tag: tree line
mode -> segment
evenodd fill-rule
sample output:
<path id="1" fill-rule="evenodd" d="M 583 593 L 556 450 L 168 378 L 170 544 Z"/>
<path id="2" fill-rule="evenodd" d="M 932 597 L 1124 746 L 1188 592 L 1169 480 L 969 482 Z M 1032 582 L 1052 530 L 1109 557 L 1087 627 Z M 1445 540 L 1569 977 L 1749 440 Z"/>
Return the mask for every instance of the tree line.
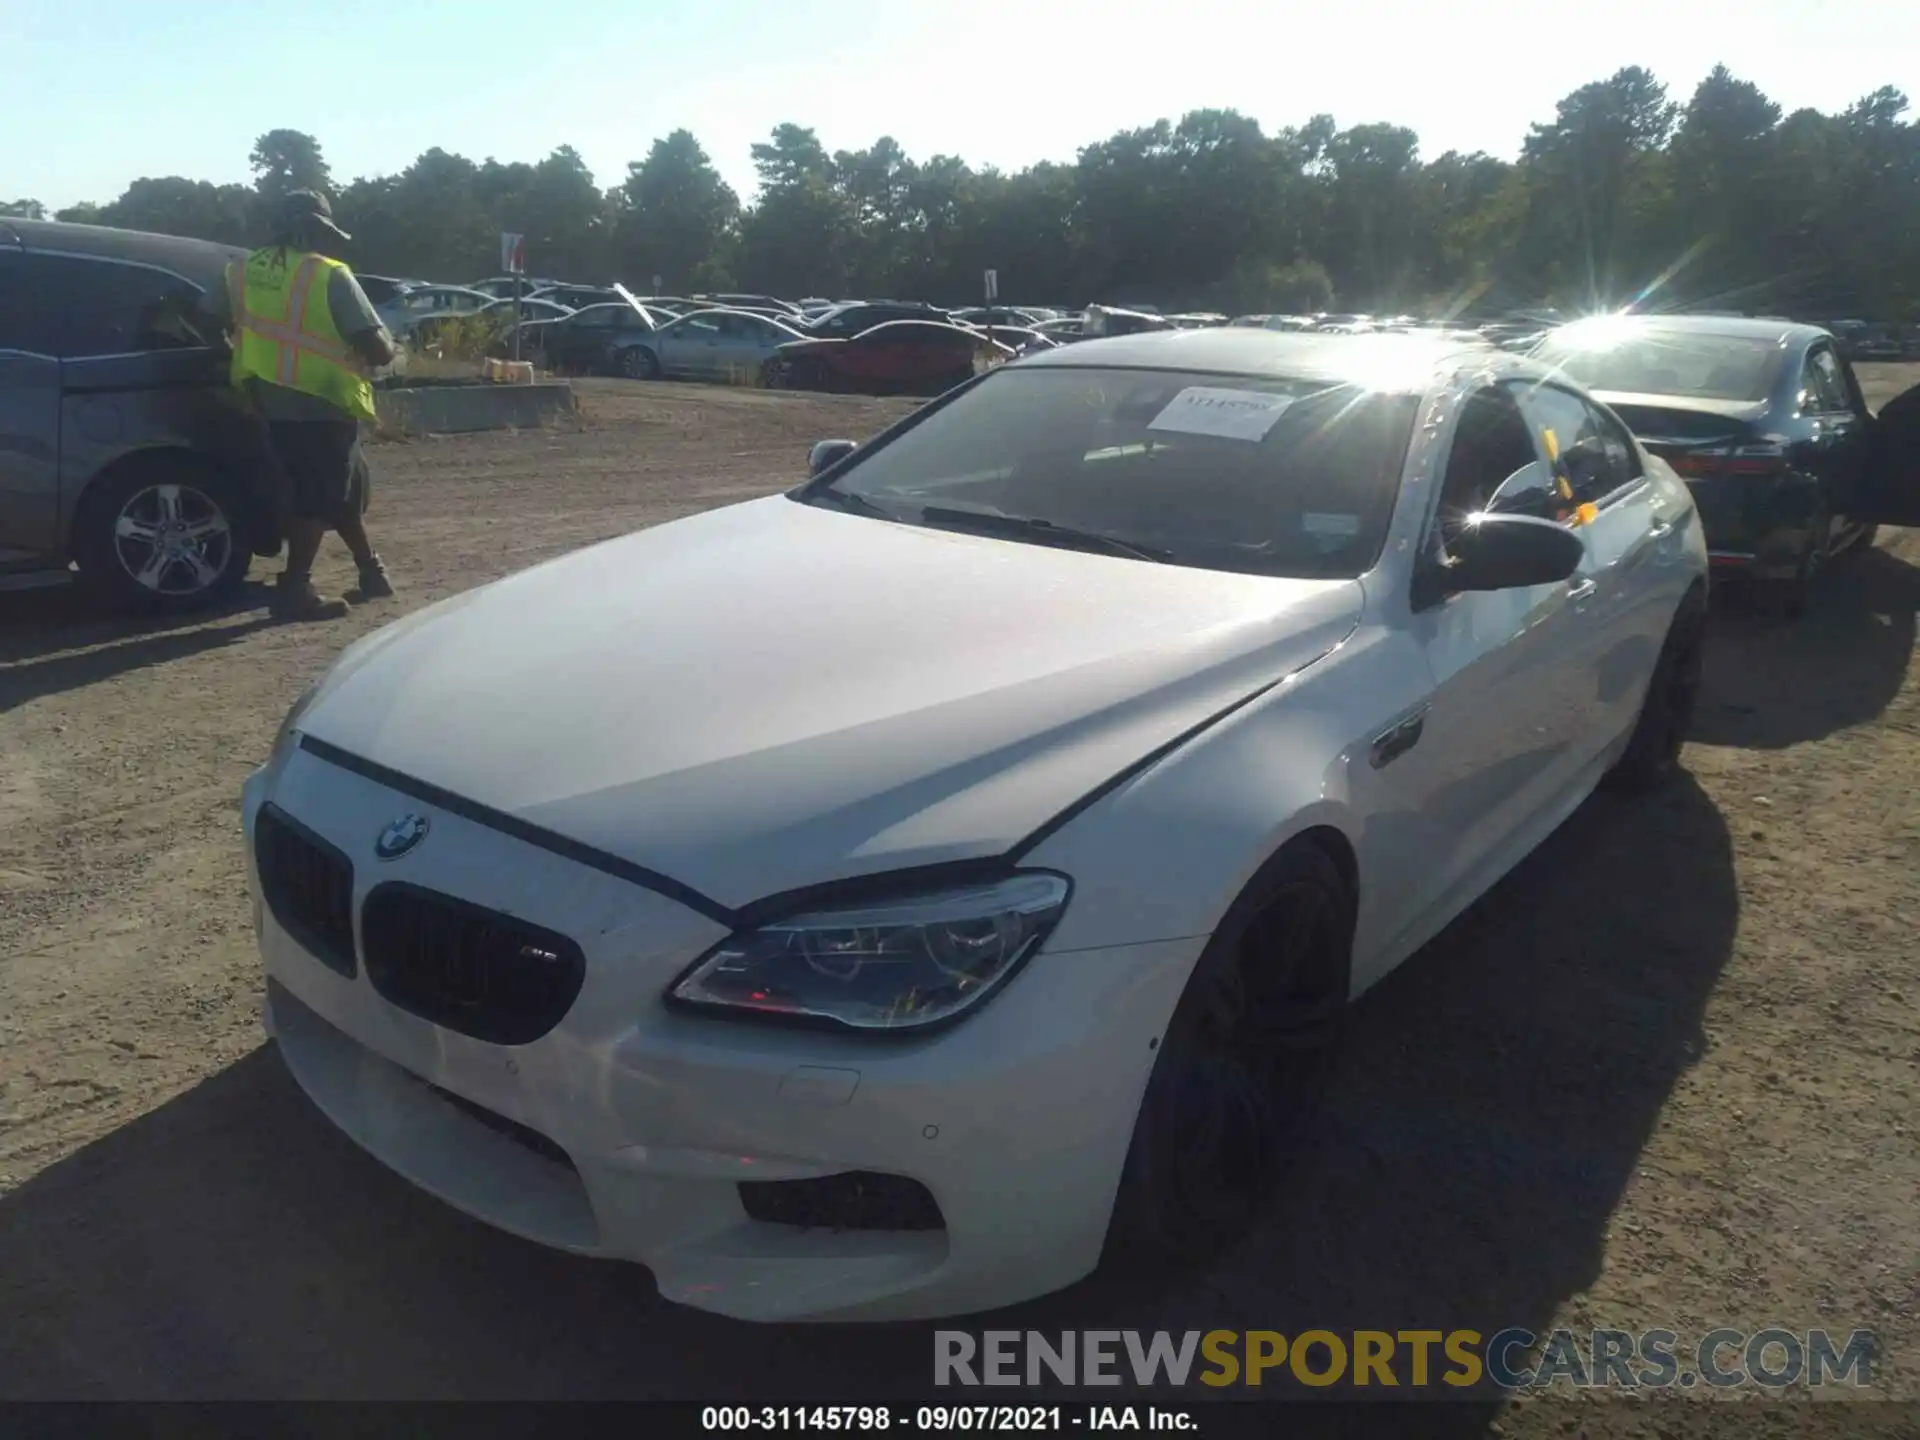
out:
<path id="1" fill-rule="evenodd" d="M 723 181 L 694 135 L 683 128 L 661 138 L 608 189 L 566 145 L 536 163 L 477 161 L 434 147 L 401 172 L 336 186 L 317 138 L 292 130 L 269 131 L 252 148 L 253 186 L 171 177 L 138 178 L 117 200 L 62 209 L 57 218 L 258 244 L 267 207 L 290 187 L 326 189 L 355 240 L 348 258 L 367 272 L 460 282 L 496 272 L 499 231 L 525 233 L 529 268 L 540 274 L 675 293 L 743 289 L 787 296 L 892 296 L 956 303 L 978 299 L 984 269 L 997 269 L 1003 298 L 1034 303 L 1141 302 L 1239 312 L 1333 308 L 1481 314 L 1524 305 L 1702 307 L 1823 317 L 1920 320 L 1920 123 L 1906 121 L 1908 97 L 1887 86 L 1835 114 L 1782 108 L 1720 66 L 1680 104 L 1648 70 L 1631 66 L 1568 93 L 1550 119 L 1532 125 L 1517 160 L 1451 152 L 1424 159 L 1414 131 L 1385 123 L 1340 128 L 1325 114 L 1273 133 L 1235 110 L 1199 110 L 1087 144 L 1071 163 L 1042 163 L 1011 174 L 946 154 L 916 161 L 891 138 L 830 154 L 811 128 L 783 123 L 751 151 L 760 191 L 746 202 Z M 0 204 L 0 214 L 45 215 L 34 200 Z"/>

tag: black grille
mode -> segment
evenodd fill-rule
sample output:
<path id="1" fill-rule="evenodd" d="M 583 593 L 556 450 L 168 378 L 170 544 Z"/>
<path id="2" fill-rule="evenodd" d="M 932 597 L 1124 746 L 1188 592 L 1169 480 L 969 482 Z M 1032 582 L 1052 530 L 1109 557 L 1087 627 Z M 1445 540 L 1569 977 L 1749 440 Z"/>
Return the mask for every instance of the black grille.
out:
<path id="1" fill-rule="evenodd" d="M 270 804 L 262 808 L 255 821 L 255 855 L 263 896 L 277 924 L 329 968 L 349 977 L 356 975 L 352 922 L 353 868 L 348 856 Z"/>
<path id="2" fill-rule="evenodd" d="M 507 915 L 408 884 L 390 883 L 377 886 L 368 896 L 362 910 L 362 947 L 369 979 L 379 993 L 395 1005 L 447 1029 L 498 1045 L 524 1045 L 539 1039 L 559 1023 L 577 997 L 584 980 L 584 952 L 569 938 Z"/>
<path id="3" fill-rule="evenodd" d="M 741 1183 L 737 1186 L 743 1208 L 756 1221 L 810 1228 L 880 1231 L 923 1231 L 944 1229 L 944 1218 L 930 1191 L 917 1180 L 877 1172 L 855 1171 L 806 1180 Z"/>

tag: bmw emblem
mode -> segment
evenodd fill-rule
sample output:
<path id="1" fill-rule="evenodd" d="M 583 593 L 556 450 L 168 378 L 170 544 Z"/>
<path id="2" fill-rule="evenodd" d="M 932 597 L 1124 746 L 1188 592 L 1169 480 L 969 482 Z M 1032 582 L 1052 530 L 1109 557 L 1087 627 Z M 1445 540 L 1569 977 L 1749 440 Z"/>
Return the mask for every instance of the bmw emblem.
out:
<path id="1" fill-rule="evenodd" d="M 417 813 L 408 813 L 390 822 L 381 832 L 374 847 L 376 857 L 383 861 L 397 860 L 412 852 L 425 838 L 430 827 L 428 817 Z"/>

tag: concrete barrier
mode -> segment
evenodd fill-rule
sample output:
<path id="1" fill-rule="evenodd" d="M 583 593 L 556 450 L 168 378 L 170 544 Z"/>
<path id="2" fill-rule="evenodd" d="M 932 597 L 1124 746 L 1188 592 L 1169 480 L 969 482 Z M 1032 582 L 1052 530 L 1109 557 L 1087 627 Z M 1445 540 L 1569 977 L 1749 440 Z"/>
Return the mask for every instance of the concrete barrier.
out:
<path id="1" fill-rule="evenodd" d="M 499 429 L 538 429 L 576 411 L 577 401 L 568 383 L 501 384 L 475 382 L 387 387 L 376 391 L 377 433 L 407 436 L 471 432 Z"/>

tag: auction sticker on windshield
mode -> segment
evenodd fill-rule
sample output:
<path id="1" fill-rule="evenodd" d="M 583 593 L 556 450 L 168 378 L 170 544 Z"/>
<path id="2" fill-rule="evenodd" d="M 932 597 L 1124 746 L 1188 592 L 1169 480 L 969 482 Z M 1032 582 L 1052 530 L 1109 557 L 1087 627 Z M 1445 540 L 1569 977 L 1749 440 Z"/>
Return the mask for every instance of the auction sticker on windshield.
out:
<path id="1" fill-rule="evenodd" d="M 1293 401 L 1291 397 L 1275 393 L 1211 387 L 1189 387 L 1179 392 L 1148 426 L 1149 430 L 1184 433 L 1257 442 L 1263 438 Z"/>

